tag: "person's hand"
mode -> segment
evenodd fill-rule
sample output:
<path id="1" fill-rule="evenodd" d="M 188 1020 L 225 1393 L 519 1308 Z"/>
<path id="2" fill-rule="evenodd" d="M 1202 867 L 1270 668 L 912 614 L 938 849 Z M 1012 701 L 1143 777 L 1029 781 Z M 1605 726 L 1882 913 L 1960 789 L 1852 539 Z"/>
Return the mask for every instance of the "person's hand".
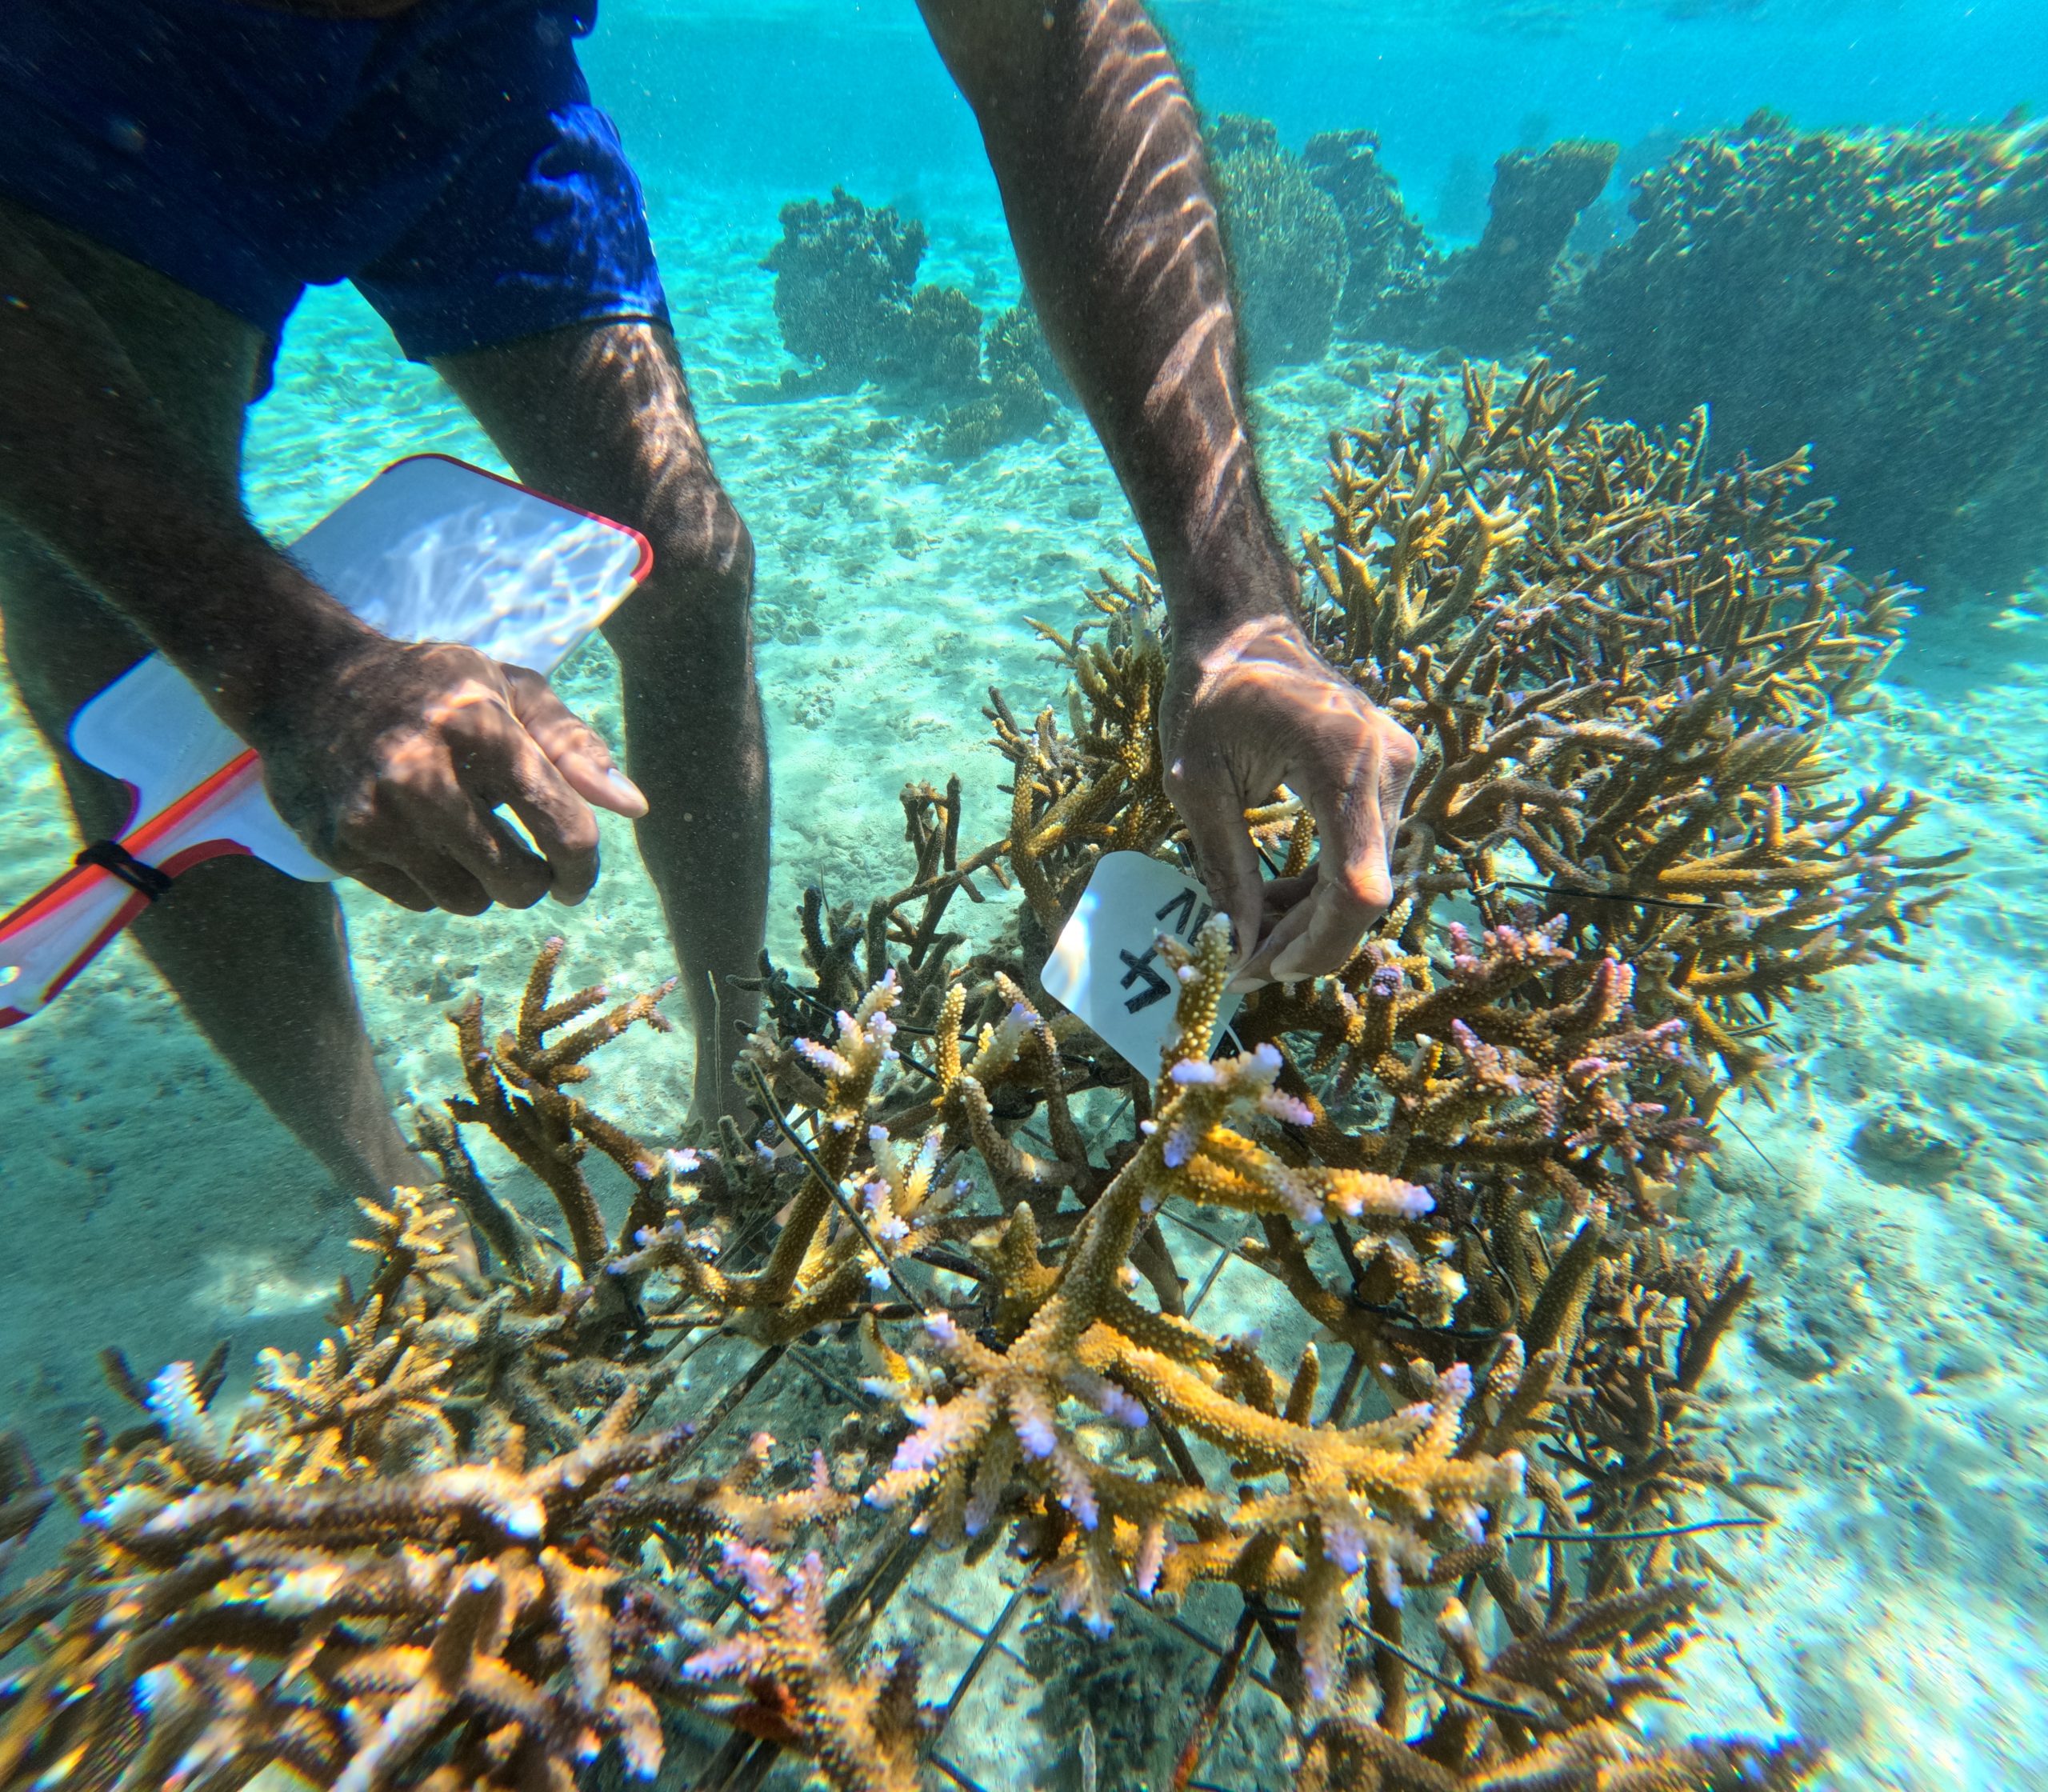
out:
<path id="1" fill-rule="evenodd" d="M 587 894 L 597 876 L 598 835 L 591 803 L 634 818 L 646 812 L 645 797 L 614 768 L 604 741 L 559 701 L 541 675 L 455 644 L 405 644 L 365 631 L 338 654 L 298 672 L 246 732 L 260 754 L 273 806 L 319 858 L 407 909 L 479 914 L 495 902 L 527 908 L 547 894 L 574 904 Z M 502 806 L 518 818 L 538 854 L 493 810 Z"/>
<path id="2" fill-rule="evenodd" d="M 1418 754 L 1413 738 L 1317 654 L 1291 619 L 1274 614 L 1248 622 L 1198 650 L 1177 650 L 1170 669 L 1162 723 L 1167 790 L 1185 824 L 1212 901 L 1231 917 L 1239 950 L 1247 955 L 1236 976 L 1239 986 L 1314 977 L 1338 970 L 1391 901 L 1389 854 Z M 1319 850 L 1316 869 L 1302 877 L 1265 882 L 1243 811 L 1266 802 L 1283 782 L 1306 803 L 1316 823 Z"/>

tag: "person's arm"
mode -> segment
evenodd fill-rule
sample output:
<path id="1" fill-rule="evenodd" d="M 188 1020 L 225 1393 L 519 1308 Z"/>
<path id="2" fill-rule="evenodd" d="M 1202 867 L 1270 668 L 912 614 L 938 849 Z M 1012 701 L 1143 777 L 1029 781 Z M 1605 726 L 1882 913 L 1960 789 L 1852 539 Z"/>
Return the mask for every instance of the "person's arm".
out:
<path id="1" fill-rule="evenodd" d="M 940 53 L 978 116 L 1029 290 L 1054 354 L 1070 378 L 1118 472 L 1158 568 L 1170 618 L 1173 657 L 1162 731 L 1171 790 L 1217 901 L 1232 914 L 1242 946 L 1264 935 L 1246 970 L 1293 978 L 1337 969 L 1389 902 L 1388 850 L 1416 756 L 1410 737 L 1315 654 L 1295 621 L 1298 580 L 1263 501 L 1246 424 L 1229 272 L 1195 114 L 1163 42 L 1138 0 L 918 0 Z M 1264 890 L 1242 812 L 1284 781 L 1311 806 L 1322 842 L 1318 870 L 1305 888 Z"/>
<path id="2" fill-rule="evenodd" d="M 355 618 L 264 539 L 242 511 L 238 493 L 195 457 L 96 312 L 23 232 L 0 215 L 0 513 L 35 537 L 126 617 L 197 686 L 226 724 L 260 752 L 273 801 L 322 858 L 406 906 L 476 910 L 494 899 L 526 905 L 549 893 L 577 900 L 595 876 L 596 833 L 585 798 L 632 814 L 645 809 L 636 792 L 614 778 L 603 742 L 565 710 L 541 678 L 457 646 L 394 643 Z M 546 856 L 538 859 L 489 810 L 501 802 L 517 814 Z"/>

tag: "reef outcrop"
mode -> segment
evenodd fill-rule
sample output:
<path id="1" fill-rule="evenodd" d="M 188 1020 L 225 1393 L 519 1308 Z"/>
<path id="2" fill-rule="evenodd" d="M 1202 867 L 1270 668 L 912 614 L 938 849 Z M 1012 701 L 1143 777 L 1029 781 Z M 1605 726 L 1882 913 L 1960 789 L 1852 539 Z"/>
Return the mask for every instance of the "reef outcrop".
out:
<path id="1" fill-rule="evenodd" d="M 1711 406 L 1718 450 L 1775 461 L 1810 444 L 1816 478 L 1838 499 L 1830 530 L 1876 566 L 1894 568 L 1935 592 L 2014 589 L 2048 550 L 2048 137 L 2035 130 L 1804 131 L 1761 113 L 1738 130 L 1691 140 L 1642 180 L 1630 208 L 1638 226 L 1556 303 L 1542 339 L 1547 352 L 1602 382 L 1602 403 L 1650 424 L 1676 424 L 1702 402 Z"/>
<path id="2" fill-rule="evenodd" d="M 1442 264 L 1428 318 L 1418 326 L 1434 345 L 1494 354 L 1526 345 L 1559 280 L 1566 245 L 1580 218 L 1605 188 L 1619 150 L 1613 142 L 1574 139 L 1559 142 L 1536 152 L 1511 152 L 1497 162 L 1486 227 L 1478 243 L 1446 258 Z"/>
<path id="3" fill-rule="evenodd" d="M 1574 139 L 1503 156 L 1496 165 L 1484 233 L 1471 246 L 1446 251 L 1408 211 L 1368 131 L 1326 133 L 1311 139 L 1298 166 L 1265 120 L 1224 117 L 1212 134 L 1255 371 L 1319 354 L 1331 335 L 1502 357 L 1536 351 L 1602 382 L 1604 408 L 1651 426 L 1679 429 L 1702 403 L 1714 417 L 1714 454 L 1775 463 L 1810 447 L 1817 481 L 1835 500 L 1830 532 L 1844 546 L 1938 594 L 2012 591 L 2048 558 L 2048 132 L 2013 121 L 1997 129 L 1802 131 L 1774 114 L 1758 113 L 1738 129 L 1681 142 L 1634 183 L 1629 233 L 1586 227 L 1615 167 L 1614 144 Z M 1304 174 L 1334 206 L 1345 244 L 1341 264 L 1329 247 L 1329 218 L 1298 191 Z"/>
<path id="4" fill-rule="evenodd" d="M 1066 392 L 1029 307 L 1014 306 L 992 320 L 984 352 L 982 311 L 958 287 L 915 282 L 928 239 L 922 225 L 886 207 L 874 210 L 837 187 L 828 199 L 791 202 L 779 214 L 783 234 L 762 264 L 775 275 L 774 306 L 786 348 L 802 367 L 786 371 L 779 390 L 784 395 L 850 391 L 868 382 L 923 407 L 935 418 L 924 439 L 930 450 L 952 460 L 970 458 L 994 446 L 1034 434 L 1056 415 L 1053 393 Z"/>
<path id="5" fill-rule="evenodd" d="M 775 274 L 774 308 L 786 346 L 808 373 L 786 376 L 786 382 L 803 378 L 818 389 L 846 391 L 902 366 L 916 278 L 928 240 L 921 222 L 902 218 L 892 207 L 874 209 L 836 186 L 828 200 L 792 201 L 781 210 L 782 238 L 763 259 L 762 267 Z"/>
<path id="6" fill-rule="evenodd" d="M 1333 334 L 1499 354 L 1528 346 L 1542 310 L 1566 274 L 1566 243 L 1580 217 L 1605 188 L 1618 151 L 1611 142 L 1572 140 L 1502 157 L 1495 168 L 1487 225 L 1478 244 L 1446 252 L 1406 209 L 1398 186 L 1379 161 L 1378 138 L 1362 130 L 1314 135 L 1298 159 L 1281 147 L 1274 126 L 1263 118 L 1226 114 L 1210 133 L 1218 192 L 1239 291 L 1248 369 L 1254 374 L 1322 356 Z"/>
<path id="7" fill-rule="evenodd" d="M 801 966 L 763 966 L 764 1021 L 740 1054 L 758 1125 L 663 1151 L 590 1105 L 590 1058 L 658 1014 L 660 995 L 554 994 L 552 945 L 501 1035 L 474 1003 L 454 1017 L 465 1088 L 425 1130 L 443 1181 L 366 1208 L 369 1274 L 312 1359 L 267 1354 L 246 1400 L 224 1398 L 222 1362 L 111 1378 L 134 1409 L 56 1484 L 84 1522 L 59 1563 L 0 1602 L 0 1782 L 235 1788 L 274 1762 L 319 1788 L 573 1788 L 684 1766 L 706 1784 L 751 1783 L 786 1749 L 842 1792 L 908 1792 L 968 1683 L 928 1704 L 914 1654 L 868 1646 L 878 1614 L 937 1555 L 963 1574 L 1005 1550 L 1013 1592 L 973 1658 L 986 1662 L 1012 1610 L 1035 1604 L 1032 1663 L 1085 1718 L 1089 1684 L 1059 1659 L 1130 1622 L 1172 1622 L 1214 1663 L 1183 1732 L 1144 1726 L 1150 1766 L 1194 1784 L 1234 1698 L 1268 1700 L 1308 1792 L 1806 1784 L 1818 1751 L 1795 1740 L 1649 1740 L 1636 1714 L 1683 1693 L 1678 1664 L 1738 1527 L 1767 1522 L 1714 1423 L 1714 1361 L 1754 1287 L 1742 1262 L 1679 1248 L 1671 1228 L 1725 1095 L 1768 1070 L 1760 1029 L 1777 1006 L 1872 955 L 1908 950 L 1942 890 L 1944 859 L 1906 850 L 1919 806 L 1891 790 L 1838 795 L 1822 757 L 1830 718 L 1854 704 L 1896 638 L 1897 592 L 1854 577 L 1814 528 L 1800 461 L 1710 473 L 1698 422 L 1666 441 L 1594 418 L 1571 377 L 1540 367 L 1510 392 L 1468 372 L 1459 418 L 1427 399 L 1334 438 L 1326 523 L 1305 539 L 1315 638 L 1425 743 L 1396 861 L 1397 904 L 1336 976 L 1257 993 L 1210 1055 L 1230 957 L 1221 921 L 1154 947 L 1175 1014 L 1159 1063 L 1134 1070 L 1042 997 L 1037 968 L 1102 853 L 1175 850 L 1155 736 L 1165 660 L 1150 568 L 1105 575 L 1078 629 L 1042 629 L 1073 674 L 1064 717 L 990 701 L 1012 804 L 1000 839 L 963 846 L 959 781 L 904 792 L 908 879 L 862 904 L 806 898 Z M 718 1441 L 737 1405 L 786 1370 L 830 1388 L 814 1457 Z M 462 1138 L 483 1127 L 537 1174 L 566 1239 L 486 1188 Z M 1284 789 L 1247 818 L 1282 871 L 1310 865 L 1314 823 Z M 19 1451 L 0 1446 L 0 1544 L 35 1522 L 48 1494 Z M 1264 1331 L 1224 1326 L 1204 1310 L 1226 1271 L 1270 1305 Z M 700 1344 L 730 1353 L 724 1391 L 678 1402 L 675 1370 Z M 958 926 L 955 901 L 1011 911 L 1006 928 Z"/>
<path id="8" fill-rule="evenodd" d="M 1238 294 L 1240 337 L 1247 370 L 1254 378 L 1279 366 L 1317 361 L 1329 345 L 1350 270 L 1349 230 L 1335 203 L 1313 178 L 1307 163 L 1281 146 L 1274 125 L 1262 118 L 1227 114 L 1209 133 L 1213 175 Z"/>
<path id="9" fill-rule="evenodd" d="M 1369 130 L 1318 133 L 1306 140 L 1302 158 L 1310 178 L 1330 197 L 1342 223 L 1350 260 L 1336 318 L 1340 330 L 1354 336 L 1388 336 L 1390 319 L 1412 318 L 1426 302 L 1439 257 L 1422 225 L 1407 210 L 1397 183 L 1379 160 L 1379 138 Z"/>
<path id="10" fill-rule="evenodd" d="M 968 399 L 944 410 L 934 438 L 938 452 L 948 459 L 968 460 L 1002 442 L 1029 438 L 1055 419 L 1058 406 L 1054 394 L 1071 402 L 1071 390 L 1053 357 L 1034 311 L 1020 303 L 992 318 L 985 338 L 982 358 L 986 373 Z"/>

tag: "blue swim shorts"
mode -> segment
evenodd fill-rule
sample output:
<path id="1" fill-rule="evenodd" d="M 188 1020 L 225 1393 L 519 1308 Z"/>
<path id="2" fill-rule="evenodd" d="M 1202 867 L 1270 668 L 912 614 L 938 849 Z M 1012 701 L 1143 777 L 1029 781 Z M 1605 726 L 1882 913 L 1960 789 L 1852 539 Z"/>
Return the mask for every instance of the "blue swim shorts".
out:
<path id="1" fill-rule="evenodd" d="M 0 0 L 0 194 L 160 272 L 275 337 L 306 285 L 351 280 L 389 323 L 406 355 L 418 360 L 490 346 L 582 321 L 668 318 L 639 188 L 610 118 L 593 105 L 572 42 L 592 28 L 596 0 L 428 0 L 386 21 L 323 19 L 233 0 Z"/>

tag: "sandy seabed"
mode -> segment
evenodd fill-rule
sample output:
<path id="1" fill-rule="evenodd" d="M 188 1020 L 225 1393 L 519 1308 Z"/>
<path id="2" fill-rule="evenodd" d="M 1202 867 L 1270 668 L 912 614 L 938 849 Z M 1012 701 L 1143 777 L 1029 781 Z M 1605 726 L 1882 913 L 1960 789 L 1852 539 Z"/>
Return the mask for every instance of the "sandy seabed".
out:
<path id="1" fill-rule="evenodd" d="M 1719 1397 L 1735 1454 L 1782 1518 L 1770 1530 L 1731 1533 L 1719 1556 L 1740 1580 L 1687 1659 L 1686 1728 L 1800 1730 L 1834 1746 L 1833 1786 L 2018 1792 L 2048 1782 L 2048 1366 L 2038 1342 L 2048 1310 L 2048 1027 L 2047 624 L 2020 606 L 1925 619 L 1870 711 L 1838 731 L 1844 780 L 1909 783 L 1934 798 L 1921 839 L 1974 848 L 1961 892 L 1942 911 L 1923 966 L 1874 965 L 1807 1002 L 1779 1032 L 1789 1062 L 1773 1106 L 1745 1098 L 1681 1223 L 1693 1238 L 1746 1254 L 1762 1289 L 1751 1324 L 1722 1351 Z M 950 470 L 918 448 L 921 421 L 861 396 L 770 405 L 738 400 L 784 363 L 762 271 L 778 195 L 690 211 L 655 195 L 655 216 L 684 348 L 716 462 L 753 528 L 761 558 L 756 625 L 774 760 L 776 825 L 770 951 L 794 962 L 794 906 L 807 882 L 848 900 L 902 881 L 902 785 L 959 772 L 970 798 L 963 839 L 992 838 L 1007 806 L 979 710 L 991 682 L 1029 710 L 1059 697 L 1062 676 L 1023 618 L 1070 622 L 1084 581 L 1132 531 L 1114 478 L 1082 423 Z M 62 1465 L 86 1416 L 110 1408 L 94 1353 L 117 1343 L 144 1370 L 230 1338 L 243 1370 L 258 1343 L 305 1348 L 349 1252 L 350 1218 L 317 1166 L 215 1060 L 138 953 L 118 946 L 37 1022 L 2 1034 L 0 1423 L 22 1427 L 46 1465 Z M 419 918 L 343 889 L 369 1024 L 394 1098 L 434 1100 L 458 1082 L 445 1012 L 474 987 L 506 1009 L 542 937 L 567 931 L 577 978 L 642 987 L 673 968 L 657 906 L 625 826 L 606 818 L 604 877 L 581 910 Z M 430 449 L 502 464 L 430 373 L 406 365 L 353 295 L 322 292 L 303 307 L 249 438 L 250 494 L 260 522 L 288 539 L 394 458 Z M 1398 365 L 1368 354 L 1362 368 L 1294 370 L 1256 394 L 1269 486 L 1285 526 L 1310 522 L 1326 428 L 1370 415 Z M 56 782 L 24 717 L 0 712 L 0 903 L 18 901 L 66 864 L 74 846 Z M 1041 1784 L 1050 1747 L 1028 1724 L 1032 1685 L 1006 1657 L 990 1670 L 951 1733 L 955 1754 L 991 1790 Z M 646 1137 L 673 1138 L 686 1106 L 690 1049 L 682 1034 L 639 1037 L 600 1060 L 596 1099 Z M 1009 247 L 982 222 L 931 216 L 936 278 L 959 281 L 990 308 L 1014 296 Z M 1961 1168 L 1916 1181 L 1854 1143 L 1866 1122 L 1891 1117 L 1959 1146 Z M 573 706 L 617 739 L 614 667 L 594 643 L 556 681 Z M 970 1640 L 938 1626 L 927 1696 Z M 1216 1297 L 1251 1316 L 1259 1291 L 1231 1270 Z"/>

